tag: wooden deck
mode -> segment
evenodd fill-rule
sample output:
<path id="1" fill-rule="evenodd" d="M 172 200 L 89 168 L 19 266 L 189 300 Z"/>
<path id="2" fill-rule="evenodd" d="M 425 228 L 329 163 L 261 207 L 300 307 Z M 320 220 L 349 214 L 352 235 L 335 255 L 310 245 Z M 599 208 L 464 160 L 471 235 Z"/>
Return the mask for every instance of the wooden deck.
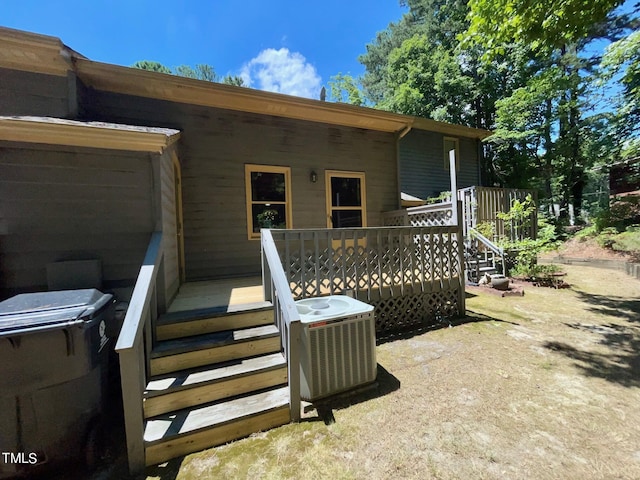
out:
<path id="1" fill-rule="evenodd" d="M 235 311 L 243 306 L 263 304 L 264 300 L 262 281 L 260 276 L 243 277 L 191 282 L 187 282 L 181 285 L 168 310 L 169 313 L 215 307 L 227 306 L 229 311 Z"/>

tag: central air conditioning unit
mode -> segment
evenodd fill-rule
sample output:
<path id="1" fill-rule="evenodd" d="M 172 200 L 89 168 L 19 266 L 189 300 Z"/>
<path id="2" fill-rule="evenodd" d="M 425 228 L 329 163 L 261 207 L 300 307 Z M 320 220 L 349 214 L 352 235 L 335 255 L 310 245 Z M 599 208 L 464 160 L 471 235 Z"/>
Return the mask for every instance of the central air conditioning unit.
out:
<path id="1" fill-rule="evenodd" d="M 373 306 L 345 296 L 335 295 L 333 296 L 305 299 L 295 302 L 303 325 L 301 352 L 301 396 L 303 400 L 312 401 L 346 391 L 372 382 L 376 379 L 377 369 L 375 346 L 375 322 Z"/>

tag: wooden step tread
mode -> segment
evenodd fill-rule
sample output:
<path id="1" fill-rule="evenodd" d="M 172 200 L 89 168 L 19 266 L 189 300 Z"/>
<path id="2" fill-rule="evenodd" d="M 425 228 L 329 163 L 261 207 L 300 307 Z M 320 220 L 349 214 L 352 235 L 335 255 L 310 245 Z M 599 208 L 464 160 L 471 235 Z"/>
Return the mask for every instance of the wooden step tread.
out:
<path id="1" fill-rule="evenodd" d="M 147 447 L 155 443 L 161 443 L 183 435 L 187 435 L 199 431 L 248 418 L 266 412 L 282 408 L 288 408 L 289 400 L 288 387 L 281 387 L 256 394 L 243 396 L 235 399 L 170 413 L 151 418 L 146 421 L 144 436 Z"/>
<path id="2" fill-rule="evenodd" d="M 158 326 L 188 321 L 197 320 L 222 316 L 237 315 L 250 312 L 268 311 L 273 309 L 273 305 L 269 302 L 259 302 L 250 304 L 236 305 L 226 305 L 207 308 L 179 311 L 162 314 L 156 321 Z"/>
<path id="3" fill-rule="evenodd" d="M 147 386 L 144 396 L 147 398 L 172 392 L 196 387 L 210 383 L 224 381 L 230 378 L 244 376 L 259 371 L 269 370 L 286 366 L 286 361 L 281 352 L 266 355 L 221 363 L 153 377 Z"/>
<path id="4" fill-rule="evenodd" d="M 267 325 L 237 330 L 230 330 L 200 335 L 193 337 L 188 337 L 163 341 L 158 343 L 151 352 L 151 358 L 155 358 L 206 349 L 230 345 L 235 343 L 248 342 L 264 338 L 274 337 L 279 335 L 279 331 L 275 325 Z"/>

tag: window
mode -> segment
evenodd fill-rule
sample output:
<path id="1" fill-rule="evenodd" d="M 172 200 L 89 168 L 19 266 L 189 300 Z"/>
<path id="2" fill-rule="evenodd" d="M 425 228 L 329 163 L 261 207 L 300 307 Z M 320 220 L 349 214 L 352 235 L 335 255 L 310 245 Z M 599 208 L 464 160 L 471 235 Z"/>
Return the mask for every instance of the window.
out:
<path id="1" fill-rule="evenodd" d="M 451 150 L 455 150 L 456 166 L 456 171 L 460 171 L 460 161 L 459 140 L 456 138 L 448 137 L 444 137 L 443 142 L 443 147 L 444 169 L 448 171 L 450 167 L 449 153 Z"/>
<path id="2" fill-rule="evenodd" d="M 260 228 L 291 228 L 291 173 L 289 167 L 282 167 L 259 165 L 245 165 L 245 174 L 248 232 L 249 239 L 260 239 Z"/>
<path id="3" fill-rule="evenodd" d="M 334 228 L 357 227 L 362 227 L 366 226 L 366 201 L 365 174 L 360 172 L 326 171 L 327 202 L 328 226 Z"/>

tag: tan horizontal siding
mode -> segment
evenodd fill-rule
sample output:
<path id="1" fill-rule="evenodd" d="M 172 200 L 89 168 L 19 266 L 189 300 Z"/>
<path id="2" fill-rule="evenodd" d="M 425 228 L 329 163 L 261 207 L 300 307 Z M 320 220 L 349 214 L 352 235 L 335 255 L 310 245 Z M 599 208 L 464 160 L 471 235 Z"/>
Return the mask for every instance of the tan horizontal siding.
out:
<path id="1" fill-rule="evenodd" d="M 67 77 L 39 74 L 8 69 L 0 68 L 0 105 L 2 105 L 2 115 L 27 115 L 48 116 L 66 118 L 69 114 L 68 81 Z"/>
<path id="2" fill-rule="evenodd" d="M 175 182 L 174 169 L 171 157 L 169 152 L 166 152 L 155 161 L 160 162 L 159 166 L 160 178 L 160 194 L 162 222 L 164 259 L 164 268 L 165 294 L 167 299 L 171 299 L 175 294 L 179 287 L 179 266 L 177 236 L 176 211 Z"/>
<path id="3" fill-rule="evenodd" d="M 3 153 L 0 157 L 0 208 L 6 227 L 6 233 L 0 242 L 1 272 L 0 288 L 5 292 L 31 289 L 46 285 L 46 264 L 53 261 L 98 258 L 102 261 L 104 281 L 107 285 L 111 282 L 133 282 L 136 277 L 154 226 L 152 205 L 150 161 L 147 155 L 113 151 L 106 154 L 93 150 L 73 148 L 64 149 L 33 146 L 29 148 L 15 148 L 9 144 L 3 144 Z"/>
<path id="4" fill-rule="evenodd" d="M 244 164 L 259 164 L 291 167 L 292 182 L 293 227 L 325 227 L 327 220 L 324 178 L 324 170 L 364 171 L 366 175 L 368 225 L 378 225 L 381 210 L 397 209 L 396 149 L 394 135 L 358 129 L 243 113 L 93 91 L 87 93 L 88 97 L 84 107 L 92 118 L 143 125 L 167 126 L 181 130 L 180 159 L 182 166 L 182 182 L 186 271 L 187 279 L 260 273 L 260 242 L 247 239 L 247 227 Z M 318 174 L 318 183 L 310 183 L 309 176 L 312 169 Z"/>

